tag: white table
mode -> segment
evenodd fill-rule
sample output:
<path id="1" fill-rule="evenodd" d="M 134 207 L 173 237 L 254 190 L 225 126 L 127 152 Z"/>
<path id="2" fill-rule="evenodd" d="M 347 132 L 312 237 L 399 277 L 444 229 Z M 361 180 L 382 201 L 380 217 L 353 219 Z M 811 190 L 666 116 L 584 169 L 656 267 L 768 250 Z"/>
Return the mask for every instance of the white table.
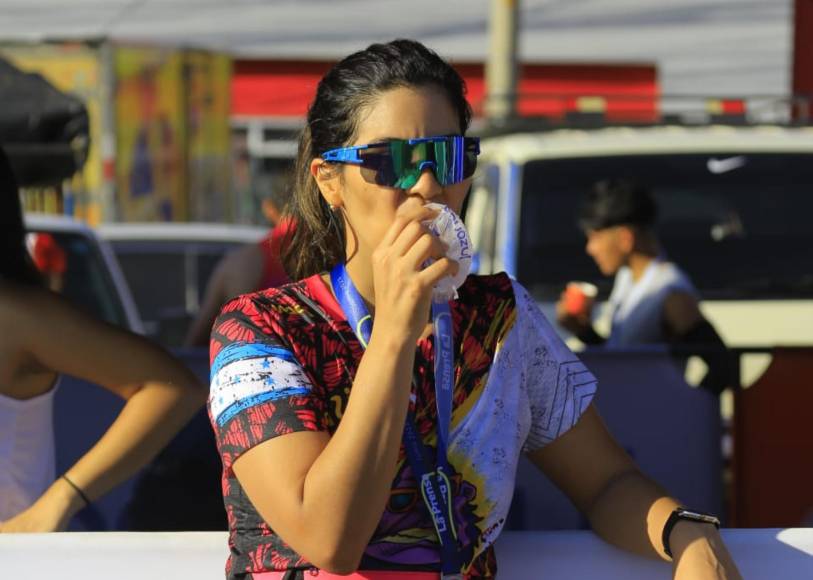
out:
<path id="1" fill-rule="evenodd" d="M 224 576 L 224 564 L 227 553 L 226 533 L 216 532 L 152 533 L 101 532 L 96 533 L 18 534 L 0 535 L 0 578 L 20 580 L 110 580 L 162 579 L 221 580 Z M 604 543 L 590 532 L 580 531 L 558 532 L 505 532 L 497 543 L 500 578 L 506 580 L 546 580 L 591 579 L 646 580 L 671 578 L 669 564 L 627 554 Z M 744 575 L 749 580 L 813 580 L 813 528 L 807 529 L 726 529 L 723 535 Z"/>

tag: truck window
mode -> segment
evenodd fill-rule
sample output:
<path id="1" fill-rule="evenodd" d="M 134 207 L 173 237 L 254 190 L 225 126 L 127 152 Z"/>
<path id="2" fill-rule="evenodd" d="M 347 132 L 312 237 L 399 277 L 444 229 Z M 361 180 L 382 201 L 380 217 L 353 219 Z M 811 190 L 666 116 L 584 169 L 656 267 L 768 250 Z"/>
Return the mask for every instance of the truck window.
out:
<path id="1" fill-rule="evenodd" d="M 585 239 L 575 222 L 581 198 L 597 180 L 612 177 L 633 178 L 651 188 L 659 205 L 658 231 L 667 255 L 687 270 L 703 296 L 708 299 L 757 299 L 809 297 L 813 291 L 813 262 L 810 257 L 813 236 L 810 218 L 813 213 L 813 154 L 746 154 L 725 151 L 709 154 L 633 155 L 529 161 L 524 170 L 519 233 L 518 279 L 530 288 L 539 300 L 555 300 L 568 280 L 589 280 L 599 285 L 605 297 L 613 281 L 602 277 L 584 249 Z"/>
<path id="2" fill-rule="evenodd" d="M 128 322 L 116 287 L 109 273 L 104 260 L 97 247 L 83 235 L 64 232 L 39 232 L 35 229 L 30 229 L 31 243 L 38 235 L 47 236 L 64 260 L 64 270 L 59 268 L 60 272 L 51 274 L 59 277 L 53 288 L 73 303 L 95 317 L 115 325 L 127 328 Z"/>
<path id="3" fill-rule="evenodd" d="M 150 336 L 159 340 L 166 346 L 180 346 L 193 316 L 197 313 L 208 281 L 216 266 L 224 255 L 242 246 L 240 242 L 209 242 L 162 240 L 111 240 L 111 244 L 130 288 Z"/>

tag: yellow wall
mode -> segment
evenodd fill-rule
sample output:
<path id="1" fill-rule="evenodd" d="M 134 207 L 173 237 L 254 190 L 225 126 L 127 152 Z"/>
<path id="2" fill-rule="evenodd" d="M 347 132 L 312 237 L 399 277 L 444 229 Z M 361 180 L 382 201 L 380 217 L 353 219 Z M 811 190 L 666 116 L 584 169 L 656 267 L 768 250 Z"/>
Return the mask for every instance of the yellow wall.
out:
<path id="1" fill-rule="evenodd" d="M 199 221 L 233 221 L 234 204 L 231 189 L 230 166 L 230 129 L 229 125 L 230 105 L 231 59 L 226 56 L 203 52 L 190 52 L 185 53 L 188 83 L 187 92 L 189 163 L 189 187 L 192 218 Z"/>
<path id="2" fill-rule="evenodd" d="M 91 142 L 86 166 L 71 182 L 70 189 L 75 195 L 75 215 L 94 225 L 104 218 L 125 221 L 233 221 L 233 211 L 230 172 L 230 130 L 231 58 L 209 52 L 145 46 L 109 45 L 112 56 L 112 86 L 104 90 L 103 50 L 96 45 L 76 43 L 17 44 L 0 45 L 0 53 L 22 70 L 40 73 L 56 87 L 79 96 L 88 107 Z M 109 107 L 109 141 L 115 144 L 106 171 L 101 149 L 104 136 L 104 107 Z M 59 211 L 58 192 L 39 192 L 32 199 L 38 207 Z M 105 102 L 108 94 L 114 102 Z"/>
<path id="3" fill-rule="evenodd" d="M 114 69 L 116 77 L 115 108 L 116 116 L 116 188 L 120 214 L 122 221 L 184 221 L 187 217 L 184 106 L 183 98 L 182 55 L 178 51 L 167 49 L 116 47 L 114 54 Z"/>

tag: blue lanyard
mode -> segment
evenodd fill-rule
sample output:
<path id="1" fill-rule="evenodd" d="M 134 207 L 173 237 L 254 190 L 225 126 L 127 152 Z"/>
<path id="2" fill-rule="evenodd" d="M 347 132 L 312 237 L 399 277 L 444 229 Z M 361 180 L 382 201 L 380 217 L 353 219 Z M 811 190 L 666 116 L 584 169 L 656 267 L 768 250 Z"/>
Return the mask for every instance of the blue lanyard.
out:
<path id="1" fill-rule="evenodd" d="M 408 460 L 419 483 L 424 502 L 431 516 L 441 543 L 442 578 L 449 579 L 462 578 L 460 557 L 454 520 L 451 484 L 449 478 L 450 471 L 447 454 L 449 431 L 451 422 L 454 375 L 453 348 L 453 329 L 449 304 L 445 302 L 433 302 L 432 311 L 436 350 L 434 370 L 438 420 L 437 429 L 437 470 L 431 471 L 427 461 L 428 451 L 422 441 L 417 429 L 414 408 L 410 405 L 404 429 L 403 441 Z M 372 332 L 372 319 L 362 299 L 346 271 L 344 264 L 338 264 L 331 270 L 331 280 L 336 297 L 350 324 L 362 345 L 366 348 Z"/>

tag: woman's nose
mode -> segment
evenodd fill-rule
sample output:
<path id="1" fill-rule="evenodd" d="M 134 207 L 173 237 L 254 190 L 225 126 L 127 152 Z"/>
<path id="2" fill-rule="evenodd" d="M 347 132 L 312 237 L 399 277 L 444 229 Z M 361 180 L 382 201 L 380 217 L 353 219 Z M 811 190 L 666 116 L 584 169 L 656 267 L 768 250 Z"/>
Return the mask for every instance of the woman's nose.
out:
<path id="1" fill-rule="evenodd" d="M 434 200 L 443 194 L 443 188 L 438 182 L 433 171 L 429 166 L 423 169 L 418 180 L 407 192 L 414 195 L 418 195 L 427 200 Z"/>

